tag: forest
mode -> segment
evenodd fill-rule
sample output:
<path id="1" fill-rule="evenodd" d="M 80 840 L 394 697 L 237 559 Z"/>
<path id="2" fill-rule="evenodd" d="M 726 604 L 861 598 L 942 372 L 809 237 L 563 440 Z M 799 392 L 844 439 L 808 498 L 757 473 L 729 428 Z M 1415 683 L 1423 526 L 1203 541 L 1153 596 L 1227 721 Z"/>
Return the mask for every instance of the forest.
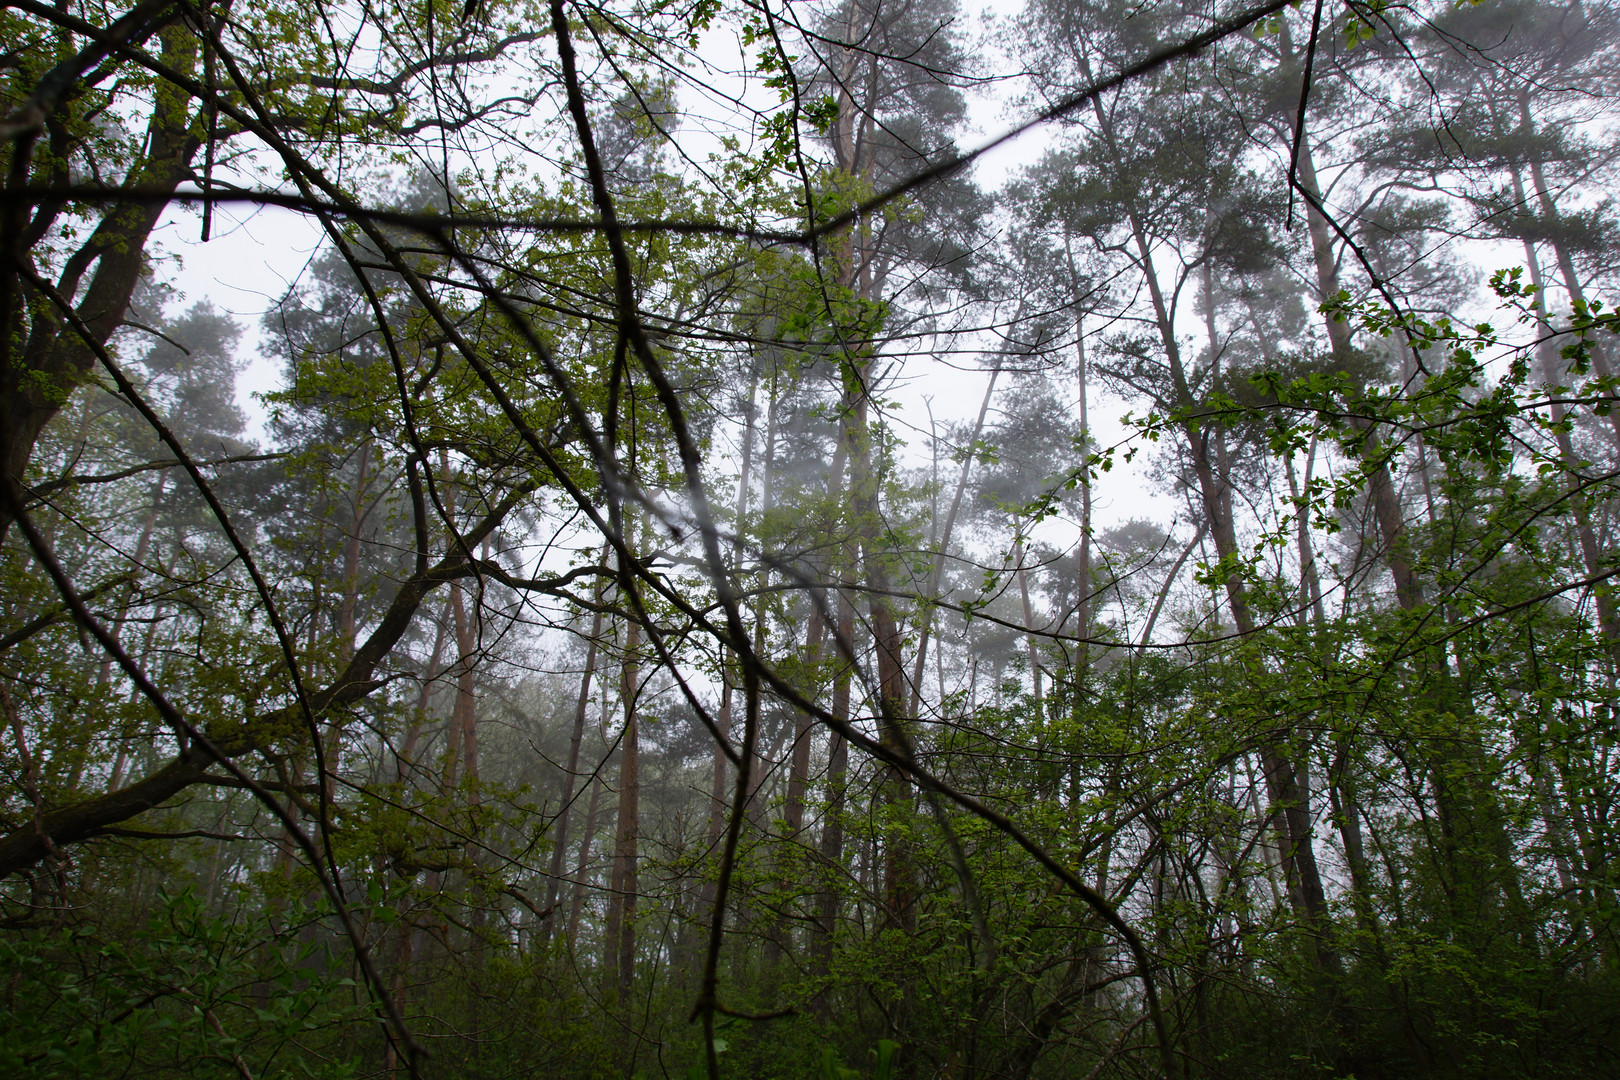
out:
<path id="1" fill-rule="evenodd" d="M 1620 1076 L 1620 210 L 1620 6 L 1609 0 L 1045 0 L 978 8 L 961 0 L 5 0 L 0 41 L 0 1076 L 23 1078 L 856 1080 L 1580 1078 Z"/>

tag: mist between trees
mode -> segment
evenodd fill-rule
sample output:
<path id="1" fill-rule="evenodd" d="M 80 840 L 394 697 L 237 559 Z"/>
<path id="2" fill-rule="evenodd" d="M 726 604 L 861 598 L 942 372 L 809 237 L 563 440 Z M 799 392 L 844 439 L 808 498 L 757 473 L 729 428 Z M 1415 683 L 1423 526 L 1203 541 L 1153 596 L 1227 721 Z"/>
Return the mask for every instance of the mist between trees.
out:
<path id="1" fill-rule="evenodd" d="M 0 200 L 0 707 L 0 1072 L 9 1077 L 1599 1077 L 1620 1070 L 1617 521 L 1615 102 L 1620 100 L 1620 20 L 1605 2 L 1126 4 L 1043 0 L 989 17 L 944 0 L 449 3 L 11 2 L 0 15 L 5 189 Z M 261 205 L 316 223 L 326 240 L 253 326 L 175 287 L 176 228 L 203 244 Z M 977 182 L 968 104 L 1003 100 L 1028 162 L 995 189 Z M 235 386 L 250 359 L 280 370 L 253 435 Z"/>

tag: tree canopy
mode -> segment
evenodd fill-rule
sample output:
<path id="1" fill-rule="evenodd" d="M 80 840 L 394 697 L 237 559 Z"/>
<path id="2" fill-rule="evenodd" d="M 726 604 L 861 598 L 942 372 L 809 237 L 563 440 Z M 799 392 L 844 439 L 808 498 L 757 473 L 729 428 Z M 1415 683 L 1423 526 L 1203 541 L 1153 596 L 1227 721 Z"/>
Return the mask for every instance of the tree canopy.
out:
<path id="1" fill-rule="evenodd" d="M 1249 1077 L 1612 1076 L 1620 1065 L 1620 601 L 1616 148 L 1620 15 L 1609 0 L 1203 4 L 1046 0 L 983 15 L 952 0 L 354 2 L 9 0 L 0 63 L 0 1072 L 19 1077 Z M 240 313 L 186 266 L 224 253 L 262 301 Z"/>

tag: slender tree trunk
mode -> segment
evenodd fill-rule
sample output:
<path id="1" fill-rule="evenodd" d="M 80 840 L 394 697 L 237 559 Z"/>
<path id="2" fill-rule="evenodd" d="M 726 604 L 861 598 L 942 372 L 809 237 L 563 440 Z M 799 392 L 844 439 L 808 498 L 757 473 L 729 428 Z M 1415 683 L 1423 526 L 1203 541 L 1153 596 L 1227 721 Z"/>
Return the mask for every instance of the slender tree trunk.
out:
<path id="1" fill-rule="evenodd" d="M 1466 878 L 1483 885 L 1486 878 L 1496 883 L 1516 907 L 1519 888 L 1501 812 L 1494 793 L 1485 785 L 1451 783 L 1444 774 L 1456 764 L 1429 746 L 1423 749 L 1435 795 L 1435 807 L 1449 837 L 1456 828 L 1479 833 L 1479 846 L 1489 851 L 1465 855 L 1471 844 L 1459 838 L 1442 839 L 1443 860 L 1454 880 Z M 1367 421 L 1359 425 L 1364 434 L 1360 449 L 1364 460 L 1378 463 L 1371 473 L 1368 493 L 1382 544 L 1382 556 L 1392 575 L 1398 608 L 1411 613 L 1421 609 L 1425 601 L 1398 492 L 1387 467 L 1382 463 L 1383 447 L 1377 428 Z M 1338 295 L 1341 288 L 1328 222 L 1308 199 L 1306 217 L 1320 297 L 1325 301 Z M 1463 716 L 1473 712 L 1467 700 L 1450 700 L 1460 692 L 1454 687 L 1443 648 L 1432 652 L 1425 662 L 1436 688 L 1431 692 L 1435 713 Z M 1299 183 L 1314 199 L 1321 199 L 1311 142 L 1300 129 L 1298 169 Z M 1334 355 L 1347 359 L 1351 356 L 1351 325 L 1328 316 L 1324 324 Z M 1463 750 L 1476 760 L 1468 771 L 1479 778 L 1489 775 L 1486 751 L 1474 740 L 1464 738 Z M 1285 56 L 1294 58 L 1286 19 L 1279 40 Z M 1479 854 L 1494 867 L 1480 865 Z"/>
<path id="2" fill-rule="evenodd" d="M 908 703 L 898 625 L 889 599 L 890 581 L 882 544 L 878 484 L 872 453 L 869 413 L 875 375 L 870 340 L 852 340 L 847 332 L 840 342 L 844 404 L 841 437 L 848 447 L 850 503 L 862 549 L 862 570 L 870 593 L 869 614 L 877 669 L 879 737 L 883 746 L 902 759 L 911 753 L 904 720 Z M 908 931 L 914 923 L 915 876 L 903 836 L 912 811 L 911 784 L 903 768 L 885 764 L 879 795 L 891 820 L 885 851 L 884 924 Z M 858 104 L 852 96 L 853 78 L 840 79 L 839 112 L 831 131 L 836 167 L 858 183 L 869 179 L 872 167 L 868 137 L 876 118 L 875 106 L 880 69 L 877 51 L 845 49 L 844 62 L 851 78 L 859 64 L 865 67 L 865 100 Z M 871 221 L 865 215 L 841 235 L 835 243 L 835 280 L 863 303 L 875 303 L 881 290 L 873 275 Z M 846 41 L 856 42 L 862 12 L 851 6 Z"/>
<path id="3" fill-rule="evenodd" d="M 1593 898 L 1599 916 L 1595 921 L 1599 927 L 1600 946 L 1606 967 L 1620 966 L 1620 919 L 1617 914 L 1616 890 L 1604 872 L 1614 861 L 1603 823 L 1613 818 L 1600 784 L 1599 791 L 1577 780 L 1567 762 L 1558 755 L 1550 755 L 1557 774 L 1564 805 L 1564 816 L 1573 830 L 1581 857 L 1580 877 Z M 1606 775 L 1600 766 L 1597 776 Z"/>
<path id="4" fill-rule="evenodd" d="M 450 603 L 447 599 L 444 612 L 436 622 L 434 643 L 428 664 L 424 672 L 416 705 L 396 759 L 396 777 L 399 782 L 404 782 L 407 770 L 416 769 L 416 750 L 422 728 L 426 720 L 434 683 L 439 674 L 451 619 Z"/>
<path id="5" fill-rule="evenodd" d="M 390 994 L 396 1007 L 404 1015 L 410 983 L 410 973 L 416 927 L 402 919 L 397 922 L 398 930 L 390 978 Z M 384 1041 L 383 1073 L 391 1080 L 396 1077 L 398 1066 L 397 1053 L 394 1040 L 390 1039 Z"/>
<path id="6" fill-rule="evenodd" d="M 477 711 L 475 674 L 477 647 L 476 633 L 469 615 L 460 582 L 452 582 L 450 588 L 450 602 L 454 632 L 458 653 L 455 700 L 447 730 L 445 781 L 447 788 L 457 785 L 461 766 L 466 765 L 466 780 L 476 781 L 477 750 L 474 732 Z"/>
<path id="7" fill-rule="evenodd" d="M 369 468 L 373 441 L 368 436 L 358 449 L 357 474 L 351 494 L 350 521 L 346 530 L 343 559 L 343 589 L 339 612 L 339 637 L 340 663 L 346 663 L 355 646 L 356 622 L 359 594 L 360 562 L 364 524 L 369 514 L 366 497 L 370 482 Z"/>
<path id="8" fill-rule="evenodd" d="M 1291 453 L 1283 456 L 1286 476 L 1295 510 L 1296 541 L 1303 598 L 1315 625 L 1320 629 L 1326 625 L 1324 602 L 1310 532 L 1310 516 L 1304 505 Z M 1308 492 L 1317 451 L 1317 439 L 1314 433 L 1308 449 L 1304 483 L 1304 489 Z"/>
<path id="9" fill-rule="evenodd" d="M 594 774 L 590 782 L 591 793 L 587 809 L 585 826 L 580 841 L 579 852 L 574 875 L 566 934 L 567 943 L 570 954 L 574 952 L 587 887 L 585 880 L 590 864 L 590 854 L 596 828 L 601 795 L 604 785 L 600 776 Z"/>
<path id="10" fill-rule="evenodd" d="M 1350 772 L 1350 755 L 1347 743 L 1341 740 L 1334 761 L 1326 771 L 1327 791 L 1334 822 L 1339 832 L 1351 880 L 1351 897 L 1359 928 L 1368 934 L 1376 936 L 1377 924 L 1372 904 L 1372 881 L 1366 860 L 1360 825 L 1360 810 L 1355 782 Z M 1319 632 L 1326 628 L 1326 616 L 1309 527 L 1309 515 L 1301 501 L 1301 488 L 1297 480 L 1291 453 L 1282 456 L 1296 517 L 1296 535 L 1302 592 L 1312 623 Z M 1308 491 L 1317 451 L 1317 441 L 1314 434 L 1307 452 L 1304 487 Z"/>
<path id="11" fill-rule="evenodd" d="M 553 824 L 553 850 L 549 872 L 544 912 L 555 912 L 561 887 L 581 749 L 589 709 L 591 685 L 596 669 L 603 624 L 603 611 L 599 608 L 593 613 L 586 658 L 576 705 L 575 721 L 570 741 L 567 763 L 562 777 L 559 809 Z M 553 916 L 546 921 L 541 932 L 543 943 L 550 941 L 552 928 L 559 920 Z M 600 605 L 603 590 L 599 581 L 593 597 Z M 610 547 L 604 543 L 600 558 L 605 561 Z"/>
<path id="12" fill-rule="evenodd" d="M 1015 538 L 1013 550 L 1024 624 L 1026 649 L 1031 676 L 1037 730 L 1043 729 L 1045 714 L 1039 643 L 1035 632 L 1035 621 L 1030 593 L 1026 563 L 1026 554 L 1019 526 L 1015 522 Z"/>
<path id="13" fill-rule="evenodd" d="M 795 884 L 795 878 L 804 864 L 799 850 L 803 828 L 811 755 L 811 736 L 814 729 L 811 717 L 801 710 L 795 712 L 793 739 L 789 755 L 789 775 L 784 807 L 784 844 L 779 862 L 779 890 L 783 896 L 789 895 Z M 819 668 L 824 634 L 824 619 L 819 607 L 812 606 L 806 637 L 804 660 L 807 670 L 814 672 Z M 777 963 L 786 946 L 789 929 L 784 919 L 778 919 L 765 945 L 767 964 Z"/>
<path id="14" fill-rule="evenodd" d="M 343 670 L 352 658 L 356 644 L 356 614 L 358 609 L 361 544 L 361 535 L 367 515 L 366 497 L 370 482 L 371 439 L 367 437 L 359 447 L 355 478 L 349 493 L 350 519 L 344 530 L 344 549 L 337 631 L 336 670 Z M 326 774 L 319 778 L 325 801 L 334 801 L 343 750 L 343 725 L 335 715 L 329 722 L 323 746 Z"/>
<path id="15" fill-rule="evenodd" d="M 104 346 L 123 325 L 132 297 L 147 266 L 146 243 L 167 209 L 167 196 L 192 177 L 191 163 L 201 145 L 198 102 L 187 93 L 156 93 L 140 145 L 141 152 L 122 179 L 124 189 L 142 192 L 142 199 L 110 205 L 83 243 L 65 259 L 54 287 L 61 296 L 78 300 L 76 311 L 92 339 L 88 343 L 31 287 L 8 288 L 1 313 L 5 339 L 0 341 L 0 464 L 8 482 L 23 488 L 38 437 L 96 367 L 95 347 Z M 196 71 L 200 52 L 199 35 L 178 20 L 160 18 L 154 11 L 143 28 L 135 28 L 133 42 L 146 43 L 155 35 L 161 63 L 188 76 Z M 5 536 L 13 520 L 9 506 L 0 506 L 0 539 Z M 14 256 L 30 269 L 38 270 L 32 252 L 19 249 Z M 29 228 L 24 216 L 15 221 L 19 229 Z M 35 180 L 49 176 L 41 170 Z"/>
<path id="16" fill-rule="evenodd" d="M 477 634 L 467 608 L 460 580 L 450 583 L 449 605 L 458 652 L 456 694 L 446 732 L 445 764 L 443 782 L 446 788 L 455 788 L 462 764 L 467 765 L 468 779 L 477 782 L 476 710 L 476 688 L 475 681 Z M 456 515 L 456 490 L 452 477 L 448 451 L 440 449 L 440 470 L 446 481 L 442 487 L 445 512 L 453 527 Z"/>
<path id="17" fill-rule="evenodd" d="M 795 731 L 785 812 L 789 841 L 797 838 L 803 826 L 805 796 L 808 789 L 811 749 L 812 717 L 801 711 L 795 715 Z M 820 670 L 826 626 L 826 619 L 821 606 L 812 594 L 805 641 L 804 668 L 808 674 L 803 689 L 812 698 L 818 694 L 821 675 Z M 842 495 L 846 453 L 845 444 L 840 440 L 836 446 L 827 479 L 826 509 L 822 519 L 830 530 L 837 517 L 836 505 Z"/>
<path id="18" fill-rule="evenodd" d="M 1381 461 L 1382 441 L 1376 428 L 1363 424 L 1362 459 L 1379 462 L 1370 477 L 1369 493 L 1383 544 L 1383 556 L 1394 580 L 1398 605 L 1404 610 L 1414 610 L 1423 604 L 1423 591 L 1416 573 L 1398 493 L 1387 467 Z M 1330 224 L 1308 199 L 1305 208 L 1307 231 L 1310 240 L 1320 302 L 1325 303 L 1338 296 L 1341 287 L 1337 264 L 1334 256 Z M 1307 127 L 1300 128 L 1297 169 L 1300 186 L 1315 199 L 1320 200 L 1320 188 Z M 1333 355 L 1343 363 L 1352 356 L 1351 325 L 1327 315 L 1323 323 Z M 1286 19 L 1282 21 L 1280 44 L 1285 56 L 1293 60 L 1293 47 Z M 1297 120 L 1297 110 L 1288 113 L 1291 121 Z"/>
<path id="19" fill-rule="evenodd" d="M 877 487 L 868 423 L 868 395 L 873 374 L 869 364 L 862 364 L 858 376 L 859 386 L 849 387 L 856 404 L 846 417 L 846 439 L 849 445 L 851 505 L 862 542 L 862 567 L 870 592 L 868 615 L 872 631 L 877 672 L 880 744 L 903 760 L 910 756 L 910 744 L 904 721 L 906 698 L 898 625 L 890 605 L 886 546 L 882 542 Z M 909 932 L 914 927 L 916 890 L 915 873 L 906 836 L 913 807 L 911 783 L 903 767 L 887 764 L 881 766 L 880 796 L 888 818 L 884 847 L 883 900 L 885 925 Z"/>
<path id="20" fill-rule="evenodd" d="M 129 761 L 129 739 L 124 739 L 120 744 L 108 783 L 108 793 L 115 792 L 122 786 Z M 154 609 L 153 617 L 144 634 L 141 647 L 137 655 L 138 662 L 143 670 L 150 670 L 149 663 L 153 649 L 155 638 L 160 621 L 157 617 L 162 609 Z M 132 694 L 140 693 L 132 690 Z"/>
<path id="21" fill-rule="evenodd" d="M 142 527 L 133 561 L 135 568 L 144 567 L 149 554 L 151 541 L 168 482 L 168 475 L 166 471 L 161 473 L 152 488 L 151 505 Z M 136 585 L 132 580 L 122 591 L 117 614 L 111 632 L 114 639 L 122 642 L 122 633 L 127 620 Z M 98 674 L 97 683 L 98 688 L 104 688 L 109 684 L 114 661 L 110 653 L 103 657 Z"/>
<path id="22" fill-rule="evenodd" d="M 788 786 L 784 806 L 784 819 L 786 839 L 790 842 L 796 841 L 803 826 L 811 753 L 812 720 L 808 714 L 800 710 L 795 716 L 793 743 L 791 748 Z M 818 607 L 813 606 L 809 615 L 803 658 L 807 669 L 813 672 L 818 668 L 821 658 L 825 625 L 823 615 Z"/>
<path id="23" fill-rule="evenodd" d="M 778 419 L 777 376 L 774 368 L 768 389 L 764 460 L 760 469 L 761 498 L 760 515 L 762 521 L 770 515 L 774 507 L 774 473 Z M 758 593 L 754 608 L 753 645 L 754 655 L 763 660 L 767 655 L 767 620 L 766 597 L 770 588 L 771 574 L 768 562 L 762 561 L 757 581 Z M 761 756 L 756 741 L 756 757 L 752 764 L 750 797 L 756 821 L 759 815 L 768 809 L 760 795 L 761 788 L 772 771 L 769 765 L 774 764 L 774 746 L 771 754 Z M 773 939 L 766 944 L 768 953 L 774 943 Z"/>
<path id="24" fill-rule="evenodd" d="M 1077 572 L 1078 582 L 1076 611 L 1077 633 L 1080 637 L 1078 670 L 1082 673 L 1090 668 L 1090 644 L 1086 641 L 1092 634 L 1092 570 L 1091 561 L 1092 525 L 1092 499 L 1089 470 L 1082 474 L 1080 487 L 1081 503 L 1081 533 L 1079 543 Z M 1077 406 L 1084 452 L 1090 453 L 1091 443 L 1088 412 L 1088 369 L 1085 348 L 1084 315 L 1076 313 L 1077 386 Z M 1073 272 L 1071 255 L 1071 278 Z"/>
<path id="25" fill-rule="evenodd" d="M 620 741 L 619 792 L 616 837 L 604 938 L 604 968 L 606 985 L 616 986 L 621 1004 L 628 1002 L 634 974 L 637 894 L 638 890 L 637 851 L 639 832 L 639 742 L 637 696 L 640 676 L 639 651 L 641 644 L 641 626 L 631 619 L 627 623 L 620 692 L 624 713 L 624 726 Z"/>
<path id="26" fill-rule="evenodd" d="M 1279 734 L 1261 746 L 1262 767 L 1271 801 L 1283 816 L 1290 846 L 1285 856 L 1300 883 L 1295 914 L 1310 929 L 1313 959 L 1320 970 L 1336 968 L 1338 960 L 1324 938 L 1330 919 L 1312 839 L 1310 810 L 1299 780 L 1299 770 L 1287 752 L 1286 735 Z M 1241 560 L 1223 477 L 1217 477 L 1212 455 L 1211 430 L 1189 419 L 1182 426 L 1212 540 L 1222 564 L 1229 568 L 1224 577 L 1228 604 L 1239 636 L 1252 637 L 1256 629 L 1241 574 L 1234 569 Z M 1154 267 L 1150 244 L 1136 207 L 1127 203 L 1127 214 L 1140 270 L 1147 286 L 1161 341 L 1172 377 L 1177 407 L 1190 408 L 1195 403 L 1181 360 L 1180 347 Z M 1122 160 L 1111 119 L 1095 97 L 1092 111 L 1116 160 Z M 1089 63 L 1082 60 L 1088 79 Z"/>
<path id="27" fill-rule="evenodd" d="M 920 710 L 920 691 L 932 628 L 934 609 L 931 602 L 938 598 L 943 579 L 944 567 L 955 524 L 965 493 L 976 455 L 973 450 L 982 434 L 1001 366 L 999 357 L 991 371 L 984 397 L 968 442 L 968 451 L 964 457 L 950 505 L 938 538 L 934 560 L 927 586 L 926 602 L 921 605 L 918 617 L 918 645 L 912 673 L 910 700 L 907 715 L 916 717 Z"/>
<path id="28" fill-rule="evenodd" d="M 1375 938 L 1378 932 L 1377 918 L 1372 904 L 1373 886 L 1361 828 L 1361 811 L 1354 779 L 1350 772 L 1347 747 L 1341 745 L 1338 755 L 1328 771 L 1328 793 L 1335 824 L 1339 832 L 1351 880 L 1351 898 L 1358 926 L 1363 932 Z"/>
<path id="29" fill-rule="evenodd" d="M 816 918 L 812 925 L 811 970 L 814 978 L 825 978 L 830 969 L 839 904 L 837 876 L 843 867 L 845 788 L 848 760 L 848 744 L 838 732 L 829 730 L 826 801 L 819 844 L 821 867 L 817 876 L 825 883 L 816 898 Z M 830 711 L 836 720 L 847 722 L 850 716 L 852 662 L 841 652 L 844 645 L 854 652 L 854 613 L 844 589 L 835 589 L 830 599 L 834 625 L 836 666 L 833 679 Z M 823 521 L 828 534 L 839 531 L 849 445 L 840 430 L 828 475 Z M 813 692 L 820 690 L 820 652 L 826 628 L 820 605 L 815 605 L 814 649 L 811 677 L 815 683 Z M 829 576 L 837 579 L 850 559 L 833 557 L 826 562 Z M 808 786 L 808 731 L 804 740 L 804 784 Z M 817 1000 L 824 1005 L 826 999 L 819 994 Z"/>
<path id="30" fill-rule="evenodd" d="M 755 358 L 751 358 L 743 437 L 741 451 L 733 537 L 729 550 L 730 571 L 735 571 L 741 556 L 751 495 L 753 448 L 757 416 L 757 394 L 759 370 Z M 712 854 L 719 852 L 726 821 L 729 763 L 727 743 L 717 742 L 713 749 L 712 764 L 713 771 L 706 831 L 706 850 Z M 736 687 L 736 675 L 729 651 L 723 643 L 719 648 L 721 695 L 717 721 L 722 737 L 732 743 L 733 703 Z M 711 912 L 717 896 L 718 880 L 707 876 L 699 892 L 700 912 Z M 760 771 L 756 760 L 750 763 L 755 785 Z"/>
<path id="31" fill-rule="evenodd" d="M 828 731 L 827 800 L 820 839 L 822 874 L 827 882 L 818 899 L 815 943 L 812 953 L 812 973 L 824 979 L 830 971 L 840 909 L 840 879 L 844 871 L 844 820 L 847 802 L 848 743 L 837 731 Z M 830 712 L 837 721 L 847 722 L 850 716 L 853 664 L 841 656 L 834 678 Z M 841 640 L 852 643 L 855 629 L 854 609 L 845 593 L 840 589 L 837 595 L 837 632 Z"/>
<path id="32" fill-rule="evenodd" d="M 1561 217 L 1546 180 L 1543 165 L 1539 158 L 1531 155 L 1529 167 L 1536 198 L 1547 227 L 1546 231 L 1571 302 L 1585 302 L 1585 294 L 1571 255 L 1560 231 Z M 1590 345 L 1588 351 L 1594 368 L 1600 377 L 1607 380 L 1613 377 L 1609 356 L 1609 342 L 1597 341 Z M 1536 125 L 1531 111 L 1529 90 L 1527 85 L 1521 92 L 1519 100 L 1521 127 L 1526 137 L 1526 145 L 1536 145 Z M 1620 453 L 1620 408 L 1610 407 L 1609 418 L 1614 445 Z M 1543 302 L 1544 294 L 1538 293 L 1538 302 Z"/>
<path id="33" fill-rule="evenodd" d="M 1549 406 L 1556 443 L 1565 473 L 1569 499 L 1575 521 L 1578 546 L 1588 576 L 1595 576 L 1603 570 L 1603 559 L 1592 523 L 1590 505 L 1581 490 L 1581 461 L 1576 455 L 1566 423 L 1567 415 L 1563 404 L 1554 397 Z M 1537 350 L 1543 380 L 1549 387 L 1563 384 L 1565 373 L 1561 369 L 1561 354 L 1553 338 L 1544 298 L 1544 284 L 1537 254 L 1532 243 L 1526 238 L 1523 245 L 1532 284 L 1536 289 L 1535 302 L 1539 339 Z M 1620 614 L 1610 589 L 1599 587 L 1594 592 L 1599 628 L 1617 665 L 1620 665 Z M 1519 178 L 1515 174 L 1514 185 L 1521 198 L 1523 193 Z"/>
<path id="34" fill-rule="evenodd" d="M 717 723 L 727 743 L 717 742 L 713 749 L 712 781 L 706 829 L 706 851 L 711 855 L 718 854 L 726 823 L 726 798 L 729 759 L 726 752 L 728 745 L 733 745 L 732 733 L 734 689 L 723 645 L 721 651 L 722 684 L 720 704 L 717 715 Z M 699 896 L 701 912 L 711 912 L 717 895 L 717 877 L 706 874 Z"/>

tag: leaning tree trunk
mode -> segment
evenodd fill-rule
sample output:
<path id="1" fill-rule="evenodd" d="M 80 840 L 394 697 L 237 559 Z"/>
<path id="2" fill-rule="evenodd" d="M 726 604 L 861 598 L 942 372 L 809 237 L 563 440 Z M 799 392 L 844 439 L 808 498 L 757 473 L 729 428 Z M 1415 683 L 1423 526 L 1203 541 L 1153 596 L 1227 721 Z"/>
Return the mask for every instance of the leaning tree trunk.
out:
<path id="1" fill-rule="evenodd" d="M 1195 401 L 1181 359 L 1180 346 L 1154 266 L 1152 254 L 1141 217 L 1128 196 L 1126 212 L 1136 252 L 1136 260 L 1147 286 L 1160 339 L 1173 382 L 1176 407 L 1189 417 L 1180 424 L 1194 468 L 1201 504 L 1221 563 L 1234 567 L 1241 559 L 1232 518 L 1225 510 L 1224 477 L 1218 478 L 1212 456 L 1210 427 L 1190 418 Z M 1325 970 L 1337 966 L 1337 959 L 1324 941 L 1330 919 L 1312 838 L 1310 810 L 1298 780 L 1299 771 L 1287 748 L 1288 732 L 1278 732 L 1265 738 L 1260 749 L 1269 799 L 1284 815 L 1290 848 L 1286 855 L 1299 882 L 1295 914 L 1302 924 L 1311 928 L 1312 956 L 1317 967 Z M 1256 630 L 1242 576 L 1232 569 L 1225 576 L 1226 597 L 1239 636 L 1252 637 Z M 1093 113 L 1114 160 L 1124 160 L 1111 119 L 1098 98 L 1092 98 Z M 1090 64 L 1082 61 L 1088 79 Z"/>
<path id="2" fill-rule="evenodd" d="M 1487 752 L 1474 736 L 1451 741 L 1452 752 L 1426 745 L 1418 746 L 1426 762 L 1443 835 L 1443 862 L 1455 885 L 1465 880 L 1500 890 L 1513 906 L 1522 906 L 1521 892 L 1503 814 L 1495 792 L 1486 784 L 1455 784 L 1447 778 L 1457 746 L 1473 760 L 1466 771 L 1482 778 L 1490 774 Z M 1370 420 L 1360 422 L 1362 459 L 1376 463 L 1369 477 L 1369 499 L 1394 587 L 1397 606 L 1404 612 L 1417 613 L 1425 606 L 1425 595 L 1399 495 L 1386 463 L 1380 433 Z M 1298 126 L 1298 181 L 1306 196 L 1306 221 L 1320 298 L 1325 302 L 1339 295 L 1342 287 L 1333 251 L 1330 223 L 1318 208 L 1321 192 L 1310 138 L 1303 123 Z M 1426 701 L 1435 715 L 1467 716 L 1474 711 L 1466 690 L 1455 684 L 1443 646 L 1427 652 L 1422 660 L 1423 672 L 1432 682 Z M 1346 362 L 1353 354 L 1351 325 L 1327 314 L 1323 323 L 1334 356 Z M 1292 42 L 1284 19 L 1279 43 L 1287 57 L 1294 59 Z M 1483 860 L 1466 853 L 1483 847 Z M 1296 111 L 1288 113 L 1291 122 L 1300 121 Z M 1478 843 L 1468 840 L 1465 834 L 1475 834 Z"/>
<path id="3" fill-rule="evenodd" d="M 58 297 L 77 302 L 74 311 L 90 337 L 83 341 L 41 293 L 11 266 L 0 267 L 0 466 L 13 490 L 22 490 L 38 437 L 79 386 L 91 380 L 98 352 L 124 324 L 131 298 L 147 266 L 144 249 L 166 210 L 166 198 L 191 177 L 191 163 L 201 145 L 198 102 L 183 93 L 158 93 L 147 121 L 140 155 L 123 178 L 123 188 L 140 194 L 127 202 L 113 202 L 80 246 L 67 254 L 53 288 Z M 187 75 L 196 70 L 200 39 L 169 5 L 140 5 L 127 14 L 139 20 L 124 40 L 134 47 L 158 37 L 160 62 Z M 65 200 L 40 200 L 30 221 L 19 205 L 4 231 L 18 231 L 16 258 L 27 273 L 39 272 L 29 248 L 61 226 L 57 219 L 69 207 Z M 64 159 L 43 159 L 31 179 L 49 185 L 70 181 Z M 28 178 L 27 158 L 35 140 L 27 134 L 12 141 L 10 167 Z M 79 71 L 80 57 L 68 57 L 45 78 L 64 78 Z M 8 500 L 0 500 L 0 539 L 14 519 Z M 99 42 L 90 42 L 84 53 L 97 53 Z"/>

